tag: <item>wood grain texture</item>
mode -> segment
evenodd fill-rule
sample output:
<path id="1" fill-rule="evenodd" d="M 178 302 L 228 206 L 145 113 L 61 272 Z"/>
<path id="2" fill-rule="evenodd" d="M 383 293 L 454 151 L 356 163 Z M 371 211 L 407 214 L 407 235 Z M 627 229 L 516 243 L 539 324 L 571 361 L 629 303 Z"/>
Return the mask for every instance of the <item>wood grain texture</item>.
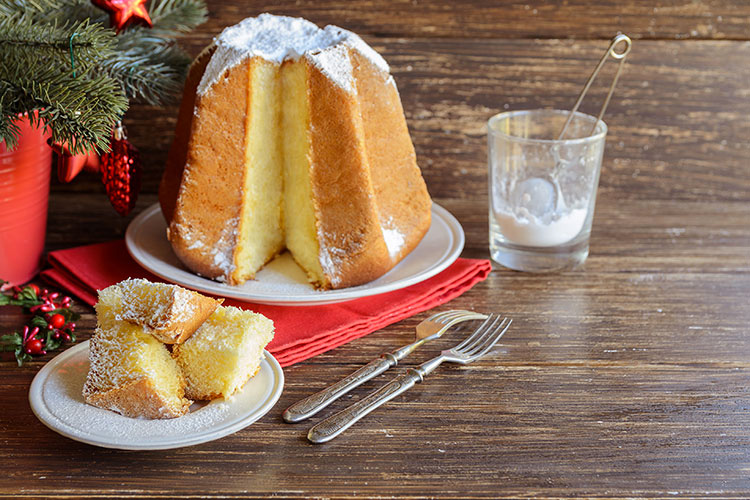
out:
<path id="1" fill-rule="evenodd" d="M 609 131 L 589 256 L 583 269 L 541 276 L 495 268 L 488 279 L 452 302 L 449 307 L 506 312 L 516 320 L 493 357 L 467 367 L 444 366 L 420 384 L 367 417 L 331 443 L 314 447 L 304 439 L 310 424 L 284 425 L 281 410 L 355 370 L 382 352 L 410 342 L 421 314 L 287 369 L 285 392 L 270 413 L 245 430 L 211 443 L 172 451 L 126 452 L 96 448 L 65 439 L 44 427 L 32 414 L 27 401 L 28 386 L 46 358 L 19 368 L 8 354 L 0 356 L 0 459 L 5 465 L 0 481 L 0 497 L 88 498 L 241 497 L 343 498 L 382 497 L 416 498 L 581 497 L 750 497 L 750 303 L 750 44 L 736 41 L 637 40 L 607 116 Z M 569 108 L 616 25 L 639 26 L 638 37 L 746 38 L 747 4 L 736 2 L 562 2 L 490 3 L 398 2 L 360 2 L 303 2 L 266 4 L 211 3 L 212 21 L 187 41 L 195 51 L 219 28 L 259 11 L 272 9 L 358 29 L 392 64 L 422 169 L 434 199 L 458 217 L 467 235 L 464 257 L 488 258 L 485 120 L 499 110 L 541 107 Z M 114 214 L 95 178 L 82 178 L 69 185 L 52 185 L 47 248 L 56 249 L 121 237 L 129 221 Z M 155 202 L 156 185 L 172 134 L 176 109 L 133 108 L 128 114 L 129 133 L 147 161 L 144 189 L 136 212 Z M 320 415 L 344 408 L 405 369 L 402 365 L 354 390 Z M 423 362 L 467 333 L 460 329 L 412 354 L 403 365 Z M 6 307 L 0 311 L 0 332 L 19 328 L 24 318 Z M 81 340 L 90 336 L 96 321 L 90 309 L 79 305 Z M 585 110 L 598 110 L 605 83 L 590 93 Z M 700 32 L 711 19 L 714 31 Z M 550 36 L 553 40 L 518 39 Z"/>
<path id="2" fill-rule="evenodd" d="M 387 2 L 374 0 L 284 0 L 271 2 L 230 0 L 210 4 L 210 20 L 200 30 L 215 34 L 226 26 L 263 12 L 303 17 L 320 25 L 333 24 L 365 35 L 406 37 L 489 38 L 569 38 L 610 39 L 619 31 L 636 38 L 659 39 L 746 39 L 750 5 L 743 1 L 709 0 L 698 1 L 666 0 L 602 0 L 595 2 L 584 0 L 563 0 L 559 1 L 537 0 L 515 1 L 493 0 L 465 0 L 458 2 L 447 0 L 391 0 Z"/>
<path id="3" fill-rule="evenodd" d="M 750 178 L 746 173 L 750 151 L 750 101 L 747 83 L 750 79 L 750 45 L 723 41 L 689 42 L 639 41 L 634 46 L 605 118 L 609 128 L 600 186 L 600 200 L 627 203 L 643 200 L 745 201 L 750 190 Z M 383 53 L 393 68 L 422 172 L 434 198 L 486 198 L 486 120 L 499 111 L 545 107 L 564 109 L 571 108 L 584 82 L 608 44 L 602 41 L 514 40 L 440 40 L 373 39 L 373 46 Z M 145 162 L 143 193 L 155 193 L 172 138 L 177 108 L 165 110 L 136 106 L 128 112 L 126 121 L 132 142 L 140 148 Z M 599 110 L 615 67 L 609 62 L 581 107 L 592 114 Z M 53 184 L 53 192 L 103 192 L 96 177 L 83 175 L 70 185 Z M 105 223 L 119 230 L 125 226 L 113 212 Z"/>

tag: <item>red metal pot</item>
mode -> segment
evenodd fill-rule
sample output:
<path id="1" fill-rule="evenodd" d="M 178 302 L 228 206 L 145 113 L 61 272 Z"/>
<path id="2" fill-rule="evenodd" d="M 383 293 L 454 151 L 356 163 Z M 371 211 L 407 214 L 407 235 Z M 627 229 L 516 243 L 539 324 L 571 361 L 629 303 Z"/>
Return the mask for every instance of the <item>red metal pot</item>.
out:
<path id="1" fill-rule="evenodd" d="M 20 138 L 16 147 L 9 151 L 4 142 L 0 142 L 0 278 L 15 284 L 21 284 L 29 281 L 39 270 L 42 264 L 46 227 L 50 180 L 52 151 L 47 142 L 48 135 L 40 128 L 32 127 L 26 117 L 19 122 L 21 130 Z"/>

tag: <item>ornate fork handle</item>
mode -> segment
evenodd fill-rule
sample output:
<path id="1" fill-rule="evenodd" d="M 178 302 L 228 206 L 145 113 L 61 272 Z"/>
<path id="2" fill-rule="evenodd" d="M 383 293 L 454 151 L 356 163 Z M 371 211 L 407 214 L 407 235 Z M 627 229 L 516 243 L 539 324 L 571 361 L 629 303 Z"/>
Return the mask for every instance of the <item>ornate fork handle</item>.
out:
<path id="1" fill-rule="evenodd" d="M 385 353 L 369 363 L 338 382 L 294 404 L 284 411 L 283 418 L 286 422 L 295 423 L 303 420 L 317 413 L 339 397 L 352 389 L 381 374 L 398 363 L 397 357 L 390 353 Z"/>
<path id="2" fill-rule="evenodd" d="M 370 412 L 414 386 L 417 382 L 421 382 L 423 378 L 419 371 L 409 368 L 406 373 L 400 375 L 378 390 L 342 411 L 322 421 L 311 428 L 308 434 L 308 439 L 314 443 L 324 443 L 334 438 Z"/>

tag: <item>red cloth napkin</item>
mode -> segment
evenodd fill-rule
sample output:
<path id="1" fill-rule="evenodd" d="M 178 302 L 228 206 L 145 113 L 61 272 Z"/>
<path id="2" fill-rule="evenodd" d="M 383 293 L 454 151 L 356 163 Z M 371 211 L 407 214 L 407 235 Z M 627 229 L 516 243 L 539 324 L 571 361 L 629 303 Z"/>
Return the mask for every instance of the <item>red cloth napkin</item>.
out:
<path id="1" fill-rule="evenodd" d="M 256 304 L 229 299 L 223 303 L 262 313 L 274 321 L 276 331 L 274 339 L 267 348 L 283 366 L 292 365 L 411 316 L 445 303 L 460 295 L 488 276 L 492 266 L 488 260 L 460 259 L 439 274 L 427 280 L 403 289 L 335 304 L 311 306 L 280 306 Z M 48 258 L 51 268 L 40 273 L 44 279 L 72 293 L 88 304 L 93 305 L 97 299 L 97 291 L 128 278 L 144 278 L 154 281 L 164 281 L 142 268 L 129 256 L 123 240 L 108 242 L 51 252 Z"/>

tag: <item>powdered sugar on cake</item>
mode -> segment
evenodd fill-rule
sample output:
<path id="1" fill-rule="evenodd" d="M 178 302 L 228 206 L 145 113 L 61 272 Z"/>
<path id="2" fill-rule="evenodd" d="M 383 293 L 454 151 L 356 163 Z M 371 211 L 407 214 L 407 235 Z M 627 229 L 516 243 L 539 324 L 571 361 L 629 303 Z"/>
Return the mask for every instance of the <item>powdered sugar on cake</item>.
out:
<path id="1" fill-rule="evenodd" d="M 238 24 L 225 29 L 214 41 L 215 50 L 206 68 L 197 90 L 199 95 L 205 94 L 220 79 L 224 72 L 252 57 L 259 56 L 269 61 L 280 64 L 286 60 L 295 60 L 305 55 L 334 82 L 348 91 L 353 91 L 352 67 L 347 47 L 356 50 L 386 74 L 390 71 L 385 60 L 356 34 L 335 26 L 328 25 L 324 30 L 304 19 L 262 13 L 259 17 L 245 19 Z"/>
<path id="2" fill-rule="evenodd" d="M 395 225 L 393 217 L 389 217 L 385 222 L 381 222 L 381 227 L 384 239 L 390 256 L 392 260 L 395 260 L 404 245 L 406 240 L 405 236 Z"/>
<path id="3" fill-rule="evenodd" d="M 328 77 L 329 79 L 348 92 L 354 92 L 355 90 L 352 64 L 348 54 L 348 48 L 344 45 L 337 45 L 318 52 L 308 54 L 306 57 Z"/>
<path id="4" fill-rule="evenodd" d="M 140 279 L 128 279 L 119 284 L 127 300 L 123 301 L 121 313 L 115 319 L 122 320 L 135 320 L 139 318 L 145 319 L 146 325 L 151 328 L 161 328 L 166 327 L 169 321 L 179 322 L 188 320 L 195 311 L 191 292 L 173 285 L 155 284 L 152 291 L 156 296 L 149 295 L 139 296 L 138 289 L 147 281 Z"/>

